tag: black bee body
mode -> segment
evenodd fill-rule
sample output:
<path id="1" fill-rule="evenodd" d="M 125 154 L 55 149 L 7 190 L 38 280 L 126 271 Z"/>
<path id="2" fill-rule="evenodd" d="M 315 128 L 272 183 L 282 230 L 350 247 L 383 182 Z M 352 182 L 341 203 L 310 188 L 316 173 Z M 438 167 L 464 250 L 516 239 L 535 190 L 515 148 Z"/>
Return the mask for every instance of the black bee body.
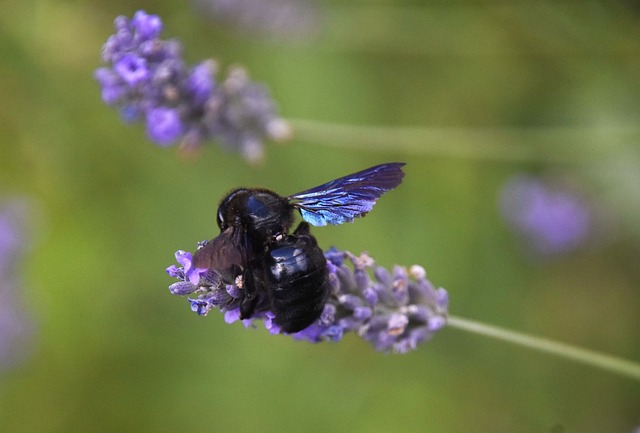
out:
<path id="1" fill-rule="evenodd" d="M 243 295 L 240 305 L 240 319 L 252 318 L 261 295 L 267 298 L 275 317 L 274 321 L 285 333 L 293 333 L 305 328 L 318 318 L 322 311 L 329 293 L 328 276 L 324 255 L 306 222 L 301 222 L 292 234 L 287 234 L 294 220 L 294 207 L 285 198 L 265 189 L 235 189 L 219 205 L 217 221 L 222 233 L 195 254 L 194 261 L 197 267 L 215 251 L 220 251 L 220 241 L 237 245 L 233 248 L 245 255 L 239 260 L 216 259 L 205 266 L 217 269 L 228 283 L 233 283 L 238 275 L 242 275 Z"/>
<path id="2" fill-rule="evenodd" d="M 382 194 L 398 185 L 402 179 L 402 163 L 392 163 L 376 166 L 332 181 L 320 186 L 286 197 L 265 189 L 235 189 L 220 202 L 216 219 L 221 233 L 197 251 L 193 257 L 193 265 L 198 268 L 215 269 L 228 284 L 236 282 L 238 277 L 242 277 L 242 297 L 240 301 L 240 318 L 245 319 L 253 316 L 259 303 L 263 300 L 267 301 L 269 309 L 275 316 L 274 321 L 284 333 L 293 333 L 304 329 L 318 319 L 324 308 L 330 289 L 327 265 L 323 252 L 310 232 L 309 222 L 314 225 L 340 224 L 366 214 Z M 299 210 L 305 222 L 301 222 L 293 233 L 289 233 L 294 221 L 294 210 Z"/>
<path id="3" fill-rule="evenodd" d="M 262 282 L 262 287 L 270 288 L 267 292 L 272 310 L 275 315 L 275 322 L 284 332 L 291 333 L 304 329 L 316 320 L 322 312 L 330 290 L 327 266 L 323 251 L 318 245 L 316 239 L 309 233 L 309 225 L 303 221 L 291 235 L 273 237 L 268 244 L 262 262 L 263 267 L 260 271 L 259 277 L 254 273 L 254 283 Z"/>

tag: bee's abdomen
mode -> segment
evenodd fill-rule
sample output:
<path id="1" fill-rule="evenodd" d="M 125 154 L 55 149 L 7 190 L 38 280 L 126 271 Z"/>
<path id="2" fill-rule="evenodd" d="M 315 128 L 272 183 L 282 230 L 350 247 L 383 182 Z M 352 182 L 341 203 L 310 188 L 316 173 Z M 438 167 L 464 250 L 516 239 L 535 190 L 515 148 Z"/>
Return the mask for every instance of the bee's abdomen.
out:
<path id="1" fill-rule="evenodd" d="M 289 333 L 297 332 L 307 327 L 320 317 L 329 293 L 329 287 L 328 274 L 325 257 L 312 236 L 308 235 L 297 236 L 291 235 L 279 245 L 276 245 L 269 253 L 269 271 L 271 287 L 271 294 L 272 309 L 275 315 L 275 323 L 280 327 L 282 332 Z"/>
<path id="2" fill-rule="evenodd" d="M 286 282 L 276 288 L 273 292 L 273 308 L 275 315 L 275 323 L 280 327 L 283 332 L 290 333 L 297 332 L 307 327 L 319 318 L 323 310 L 329 291 L 329 287 L 326 267 L 298 280 L 290 282 Z"/>

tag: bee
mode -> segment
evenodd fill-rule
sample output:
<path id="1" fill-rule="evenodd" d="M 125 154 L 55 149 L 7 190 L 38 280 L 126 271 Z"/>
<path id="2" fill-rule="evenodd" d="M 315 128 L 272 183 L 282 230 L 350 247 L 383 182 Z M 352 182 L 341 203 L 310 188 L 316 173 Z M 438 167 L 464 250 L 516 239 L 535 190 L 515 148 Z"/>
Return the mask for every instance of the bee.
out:
<path id="1" fill-rule="evenodd" d="M 293 333 L 303 330 L 320 317 L 330 291 L 328 272 L 325 257 L 310 229 L 310 224 L 315 226 L 336 225 L 352 221 L 367 214 L 381 195 L 399 185 L 403 178 L 402 163 L 385 163 L 331 181 L 316 187 L 285 197 L 267 189 L 257 188 L 241 188 L 233 190 L 220 202 L 217 213 L 217 224 L 221 233 L 195 252 L 192 262 L 196 268 L 214 269 L 229 285 L 241 278 L 243 288 L 240 303 L 240 319 L 248 319 L 255 314 L 257 305 L 265 300 L 282 332 Z M 296 210 L 302 215 L 303 221 L 290 233 L 295 219 L 294 214 Z"/>

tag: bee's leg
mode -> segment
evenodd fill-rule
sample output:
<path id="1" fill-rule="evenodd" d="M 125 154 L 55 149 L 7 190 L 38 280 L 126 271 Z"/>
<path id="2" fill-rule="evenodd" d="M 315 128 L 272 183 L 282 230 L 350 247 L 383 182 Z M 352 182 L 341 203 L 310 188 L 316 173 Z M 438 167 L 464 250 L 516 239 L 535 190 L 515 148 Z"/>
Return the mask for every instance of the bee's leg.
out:
<path id="1" fill-rule="evenodd" d="M 243 296 L 240 305 L 240 319 L 247 319 L 253 317 L 258 300 L 258 292 L 256 284 L 254 272 L 250 269 L 245 269 L 242 274 L 243 286 Z"/>
<path id="2" fill-rule="evenodd" d="M 310 235 L 310 226 L 307 222 L 303 221 L 297 226 L 297 227 L 293 233 L 293 235 Z"/>

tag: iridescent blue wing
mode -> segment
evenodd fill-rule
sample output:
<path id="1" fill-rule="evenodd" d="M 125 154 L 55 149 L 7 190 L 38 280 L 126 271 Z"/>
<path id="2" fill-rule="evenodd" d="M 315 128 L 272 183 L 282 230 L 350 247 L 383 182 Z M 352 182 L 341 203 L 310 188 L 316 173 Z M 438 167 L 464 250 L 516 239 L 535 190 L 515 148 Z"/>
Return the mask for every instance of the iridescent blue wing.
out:
<path id="1" fill-rule="evenodd" d="M 315 226 L 323 226 L 329 224 L 335 225 L 353 221 L 357 217 L 363 216 L 372 209 L 377 199 L 384 193 L 398 186 L 402 181 L 404 174 L 401 168 L 406 163 L 388 163 L 379 165 L 336 179 L 324 184 L 288 197 L 292 205 L 299 210 L 304 220 Z"/>

